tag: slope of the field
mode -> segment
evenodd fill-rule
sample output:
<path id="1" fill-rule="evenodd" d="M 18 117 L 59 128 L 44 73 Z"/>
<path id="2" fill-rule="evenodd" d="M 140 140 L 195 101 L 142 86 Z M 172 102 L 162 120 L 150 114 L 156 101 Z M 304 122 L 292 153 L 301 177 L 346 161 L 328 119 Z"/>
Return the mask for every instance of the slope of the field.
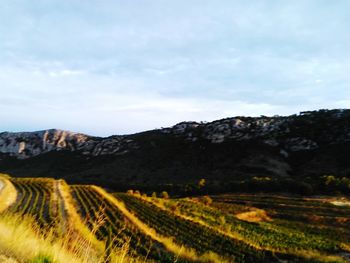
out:
<path id="1" fill-rule="evenodd" d="M 190 198 L 171 199 L 142 196 L 137 193 L 133 194 L 116 193 L 112 195 L 101 188 L 90 185 L 66 185 L 64 181 L 45 178 L 36 179 L 8 178 L 17 193 L 17 199 L 0 215 L 3 219 L 10 214 L 14 214 L 18 218 L 27 217 L 35 222 L 40 233 L 50 233 L 55 242 L 64 239 L 66 248 L 70 251 L 74 251 L 79 255 L 85 254 L 84 249 L 88 250 L 87 254 L 101 255 L 97 262 L 108 262 L 113 255 L 122 253 L 129 258 L 119 262 L 141 261 L 148 262 L 277 262 L 285 261 L 292 262 L 349 262 L 350 250 L 350 208 L 346 200 L 323 198 L 308 198 L 268 195 L 221 195 Z M 4 195 L 0 195 L 1 202 Z"/>
<path id="2" fill-rule="evenodd" d="M 111 246 L 121 247 L 127 243 L 131 254 L 135 256 L 141 256 L 161 262 L 180 262 L 184 261 L 176 255 L 167 250 L 163 245 L 144 233 L 134 225 L 123 214 L 113 203 L 100 194 L 91 186 L 80 186 L 76 185 L 71 187 L 72 189 L 72 194 L 75 200 L 76 207 L 84 221 L 91 231 L 96 233 L 97 237 L 102 240 L 109 236 L 112 236 Z"/>
<path id="3" fill-rule="evenodd" d="M 170 234 L 179 242 L 193 246 L 197 246 L 203 250 L 209 249 L 217 251 L 221 254 L 227 253 L 219 242 L 215 242 L 215 237 L 220 234 L 222 240 L 228 238 L 236 243 L 231 243 L 230 247 L 244 258 L 241 262 L 248 262 L 250 254 L 247 250 L 253 251 L 252 255 L 264 254 L 266 261 L 270 252 L 280 259 L 290 260 L 319 262 L 346 262 L 350 260 L 350 235 L 349 228 L 350 206 L 338 207 L 330 203 L 328 199 L 321 199 L 313 200 L 300 198 L 251 195 L 246 196 L 236 195 L 215 196 L 211 198 L 173 199 L 165 199 L 134 196 L 123 194 L 115 194 L 120 199 L 138 216 L 161 232 Z M 316 211 L 323 213 L 327 218 L 326 222 L 317 215 L 311 216 Z M 254 206 L 254 201 L 264 205 L 265 210 Z M 301 216 L 300 218 L 296 217 L 287 218 L 292 214 Z M 252 201 L 242 204 L 242 199 Z M 309 221 L 304 220 L 306 216 L 310 215 Z M 240 257 L 236 255 L 236 262 Z M 288 210 L 291 205 L 292 210 Z"/>
<path id="4" fill-rule="evenodd" d="M 0 213 L 0 250 L 1 260 L 10 260 L 9 262 L 53 262 L 58 263 L 75 262 L 79 263 L 126 262 L 140 262 L 138 257 L 129 257 L 128 248 L 107 248 L 105 242 L 97 240 L 94 234 L 83 224 L 74 208 L 70 194 L 69 186 L 62 180 L 56 180 L 48 178 L 5 178 L 9 183 L 2 190 L 0 197 L 0 206 L 9 199 L 3 194 L 7 187 L 17 192 L 17 198 Z M 38 258 L 33 261 L 28 261 L 31 256 Z M 3 186 L 5 179 L 0 178 Z M 26 246 L 22 249 L 21 250 L 21 246 Z M 65 257 L 70 259 L 63 260 Z"/>

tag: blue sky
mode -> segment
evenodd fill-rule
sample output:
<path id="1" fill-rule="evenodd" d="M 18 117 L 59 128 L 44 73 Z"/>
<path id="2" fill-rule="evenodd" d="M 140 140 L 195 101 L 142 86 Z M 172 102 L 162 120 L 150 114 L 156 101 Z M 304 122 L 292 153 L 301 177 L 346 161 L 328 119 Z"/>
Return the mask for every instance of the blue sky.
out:
<path id="1" fill-rule="evenodd" d="M 56 0 L 1 0 L 0 12 L 0 130 L 16 131 L 58 128 L 98 135 L 122 134 L 169 126 L 184 120 L 208 121 L 221 118 L 240 115 L 283 115 L 296 113 L 300 111 L 324 108 L 350 108 L 350 0 L 327 1 L 323 0 L 252 0 L 248 1 L 220 0 L 98 0 Z"/>

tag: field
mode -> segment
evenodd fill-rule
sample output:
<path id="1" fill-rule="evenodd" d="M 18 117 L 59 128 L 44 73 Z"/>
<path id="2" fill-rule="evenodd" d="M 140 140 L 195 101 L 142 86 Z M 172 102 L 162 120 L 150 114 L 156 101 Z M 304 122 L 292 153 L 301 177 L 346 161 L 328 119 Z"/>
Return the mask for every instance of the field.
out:
<path id="1" fill-rule="evenodd" d="M 323 197 L 302 197 L 274 195 L 253 195 L 233 194 L 179 198 L 159 198 L 142 195 L 136 191 L 127 193 L 109 193 L 100 187 L 89 185 L 67 185 L 64 181 L 45 178 L 32 179 L 0 178 L 4 182 L 10 182 L 16 193 L 16 199 L 1 213 L 33 218 L 42 233 L 51 233 L 56 240 L 63 236 L 74 240 L 79 235 L 79 242 L 94 250 L 102 249 L 102 259 L 98 262 L 111 262 L 111 255 L 117 251 L 127 251 L 127 258 L 123 262 L 129 262 L 131 258 L 137 262 L 350 262 L 350 207 L 346 199 Z M 0 201 L 6 198 L 4 188 L 0 194 Z M 67 246 L 73 246 L 71 241 Z"/>
<path id="2" fill-rule="evenodd" d="M 12 183 L 15 187 L 17 192 L 17 199 L 15 204 L 9 208 L 9 212 L 25 215 L 29 215 L 35 218 L 40 225 L 44 227 L 49 226 L 56 227 L 62 223 L 63 218 L 62 211 L 65 211 L 60 206 L 61 204 L 59 195 L 57 191 L 57 182 L 52 179 L 11 179 Z"/>

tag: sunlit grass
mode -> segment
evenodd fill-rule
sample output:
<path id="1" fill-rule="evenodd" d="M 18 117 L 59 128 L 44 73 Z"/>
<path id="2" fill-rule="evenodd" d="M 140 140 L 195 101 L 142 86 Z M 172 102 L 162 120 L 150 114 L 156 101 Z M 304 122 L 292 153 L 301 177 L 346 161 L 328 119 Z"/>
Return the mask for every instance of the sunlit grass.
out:
<path id="1" fill-rule="evenodd" d="M 72 236 L 69 232 L 65 235 L 59 238 L 53 234 L 53 232 L 49 230 L 43 234 L 43 229 L 40 229 L 31 217 L 23 217 L 15 215 L 5 214 L 0 216 L 0 255 L 1 262 L 47 262 L 64 263 L 68 262 L 73 263 L 94 263 L 105 262 L 107 258 L 108 262 L 115 263 L 131 262 L 132 261 L 137 262 L 137 259 L 131 259 L 127 257 L 128 249 L 128 244 L 113 251 L 106 257 L 105 253 L 94 248 L 92 243 L 81 242 L 81 238 Z"/>

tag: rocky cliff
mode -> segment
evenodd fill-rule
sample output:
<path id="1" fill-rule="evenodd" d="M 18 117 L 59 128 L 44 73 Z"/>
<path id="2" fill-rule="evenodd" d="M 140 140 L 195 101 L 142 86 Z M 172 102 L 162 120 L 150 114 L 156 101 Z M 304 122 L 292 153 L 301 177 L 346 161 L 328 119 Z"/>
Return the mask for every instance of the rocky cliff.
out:
<path id="1" fill-rule="evenodd" d="M 49 129 L 49 130 L 30 132 L 22 132 L 16 133 L 6 132 L 0 133 L 0 152 L 20 159 L 24 159 L 47 153 L 53 151 L 60 151 L 64 150 L 69 151 L 75 151 L 84 155 L 88 155 L 95 156 L 111 154 L 123 154 L 134 148 L 134 144 L 132 140 L 128 139 L 124 136 L 113 136 L 106 138 L 92 137 L 84 134 L 76 133 L 54 129 Z"/>

